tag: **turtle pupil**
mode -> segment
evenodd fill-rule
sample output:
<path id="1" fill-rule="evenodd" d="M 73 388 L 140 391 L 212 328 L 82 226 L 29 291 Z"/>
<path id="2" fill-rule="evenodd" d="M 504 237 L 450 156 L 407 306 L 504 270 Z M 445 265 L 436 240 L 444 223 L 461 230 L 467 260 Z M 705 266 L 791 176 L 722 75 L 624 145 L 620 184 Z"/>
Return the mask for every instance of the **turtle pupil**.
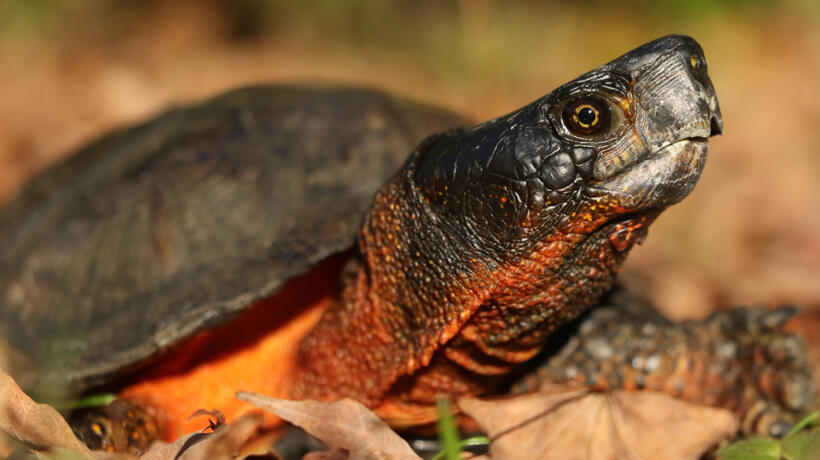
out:
<path id="1" fill-rule="evenodd" d="M 596 95 L 589 95 L 579 98 L 573 99 L 564 104 L 562 111 L 563 122 L 564 126 L 572 135 L 584 137 L 599 136 L 606 133 L 610 128 L 610 111 L 608 103 L 604 98 Z"/>
<path id="2" fill-rule="evenodd" d="M 590 107 L 582 107 L 577 115 L 579 121 L 583 125 L 589 126 L 593 124 L 596 120 L 596 115 L 595 110 Z"/>

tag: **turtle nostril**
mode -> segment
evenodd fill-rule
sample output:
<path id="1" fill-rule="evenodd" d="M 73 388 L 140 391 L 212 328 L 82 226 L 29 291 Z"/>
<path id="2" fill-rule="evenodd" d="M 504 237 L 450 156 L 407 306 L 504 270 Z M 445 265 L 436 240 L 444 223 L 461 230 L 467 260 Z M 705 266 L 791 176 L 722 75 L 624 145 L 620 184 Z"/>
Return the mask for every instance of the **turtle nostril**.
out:
<path id="1" fill-rule="evenodd" d="M 713 115 L 711 118 L 710 137 L 713 136 L 722 134 L 722 122 L 718 116 Z"/>

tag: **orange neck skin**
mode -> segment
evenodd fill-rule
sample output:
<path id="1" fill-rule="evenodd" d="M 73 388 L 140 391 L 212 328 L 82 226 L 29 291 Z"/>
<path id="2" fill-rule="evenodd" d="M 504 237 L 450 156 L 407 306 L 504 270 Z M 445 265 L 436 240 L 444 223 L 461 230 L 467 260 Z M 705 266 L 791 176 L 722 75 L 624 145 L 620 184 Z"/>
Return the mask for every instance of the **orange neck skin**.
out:
<path id="1" fill-rule="evenodd" d="M 257 303 L 237 319 L 217 329 L 202 333 L 152 366 L 122 391 L 120 395 L 163 413 L 167 439 L 206 426 L 207 420 L 186 420 L 196 409 L 220 409 L 229 421 L 252 407 L 233 398 L 236 391 L 252 391 L 277 397 L 328 400 L 350 397 L 367 404 L 396 427 L 415 426 L 435 421 L 434 401 L 442 396 L 454 399 L 493 393 L 501 379 L 517 365 L 537 353 L 547 335 L 592 305 L 610 285 L 629 248 L 643 237 L 652 217 L 636 218 L 615 224 L 605 223 L 626 211 L 601 203 L 580 207 L 561 226 L 526 252 L 504 262 L 473 256 L 451 236 L 428 221 L 429 217 L 397 203 L 408 203 L 406 182 L 395 180 L 379 193 L 361 233 L 359 252 L 343 272 L 341 297 L 337 297 L 339 274 L 350 253 L 334 256 L 300 278 L 291 281 L 279 294 Z"/>
<path id="2" fill-rule="evenodd" d="M 646 227 L 655 217 L 638 217 L 619 223 L 606 224 L 626 212 L 611 203 L 581 203 L 561 225 L 523 251 L 500 261 L 475 252 L 456 234 L 446 231 L 425 209 L 412 183 L 413 168 L 407 168 L 377 194 L 374 206 L 365 223 L 360 238 L 360 257 L 346 277 L 341 301 L 331 307 L 301 343 L 291 398 L 329 400 L 352 397 L 375 409 L 394 426 L 411 426 L 435 421 L 434 403 L 437 397 L 457 398 L 492 393 L 504 375 L 539 351 L 546 336 L 596 302 L 610 286 L 629 249 L 645 235 Z"/>

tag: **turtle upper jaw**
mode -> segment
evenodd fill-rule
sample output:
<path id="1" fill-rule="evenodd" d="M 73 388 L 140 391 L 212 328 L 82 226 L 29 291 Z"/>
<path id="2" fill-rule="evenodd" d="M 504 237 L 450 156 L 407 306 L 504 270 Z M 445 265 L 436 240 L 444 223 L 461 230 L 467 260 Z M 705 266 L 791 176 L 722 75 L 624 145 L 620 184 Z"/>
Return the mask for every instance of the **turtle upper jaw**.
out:
<path id="1" fill-rule="evenodd" d="M 586 189 L 588 196 L 594 199 L 604 199 L 620 208 L 633 212 L 665 207 L 680 201 L 692 191 L 703 169 L 707 155 L 708 147 L 708 138 L 697 136 L 683 139 L 669 144 L 653 152 L 645 158 L 631 165 L 617 174 L 602 181 L 595 181 L 589 184 Z"/>

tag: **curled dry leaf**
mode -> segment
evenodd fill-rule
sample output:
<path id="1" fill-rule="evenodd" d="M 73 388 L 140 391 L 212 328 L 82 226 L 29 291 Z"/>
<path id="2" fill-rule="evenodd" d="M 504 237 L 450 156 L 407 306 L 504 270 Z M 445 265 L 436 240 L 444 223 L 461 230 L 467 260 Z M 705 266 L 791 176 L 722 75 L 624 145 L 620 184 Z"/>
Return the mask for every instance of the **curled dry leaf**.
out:
<path id="1" fill-rule="evenodd" d="M 0 429 L 14 439 L 29 447 L 36 452 L 55 452 L 61 449 L 66 449 L 84 456 L 91 456 L 91 453 L 83 443 L 78 440 L 65 420 L 55 409 L 48 405 L 36 403 L 23 392 L 16 383 L 13 378 L 0 369 Z"/>
<path id="2" fill-rule="evenodd" d="M 237 397 L 270 412 L 287 421 L 300 427 L 326 444 L 332 449 L 342 449 L 348 451 L 350 460 L 420 460 L 406 441 L 399 436 L 372 412 L 363 405 L 350 399 L 346 399 L 333 403 L 324 403 L 313 401 L 292 401 L 274 398 L 247 392 L 239 392 Z"/>
<path id="3" fill-rule="evenodd" d="M 189 416 L 187 420 L 189 421 L 195 418 L 200 417 L 208 417 L 208 422 L 209 424 L 207 428 L 213 431 L 218 427 L 227 424 L 227 421 L 225 416 L 220 410 L 216 409 L 209 410 L 203 409 L 198 409 Z"/>
<path id="4" fill-rule="evenodd" d="M 7 458 L 11 456 L 14 452 L 13 448 L 9 441 L 10 441 L 6 435 L 0 433 L 0 458 Z"/>
<path id="5" fill-rule="evenodd" d="M 223 459 L 227 460 L 235 458 L 241 451 L 243 447 L 257 435 L 264 426 L 265 422 L 264 417 L 259 413 L 249 413 L 228 424 L 222 424 L 217 427 L 201 441 L 191 446 L 174 458 L 181 460 L 219 460 Z"/>
<path id="6" fill-rule="evenodd" d="M 348 460 L 348 455 L 346 452 L 338 450 L 325 450 L 323 451 L 316 451 L 307 453 L 301 460 Z"/>
<path id="7" fill-rule="evenodd" d="M 98 450 L 94 450 L 93 453 L 95 459 L 102 460 L 138 460 L 138 457 L 134 455 L 129 453 L 115 452 L 110 452 Z M 64 460 L 60 457 L 57 457 L 58 460 Z M 71 459 L 64 459 L 69 460 Z"/>
<path id="8" fill-rule="evenodd" d="M 250 413 L 227 425 L 222 417 L 221 422 L 215 429 L 213 433 L 195 432 L 180 437 L 172 443 L 156 442 L 151 449 L 138 458 L 129 454 L 113 453 L 94 451 L 97 458 L 104 460 L 194 460 L 211 459 L 220 460 L 242 458 L 246 447 L 255 440 L 257 435 L 264 426 L 264 420 L 261 414 Z M 208 411 L 204 411 L 208 413 L 196 415 L 216 415 Z"/>
<path id="9" fill-rule="evenodd" d="M 228 460 L 237 458 L 247 444 L 252 441 L 265 425 L 264 419 L 260 413 L 249 413 L 228 424 L 221 424 L 214 429 L 213 433 L 192 433 L 178 439 L 172 443 L 159 446 L 142 455 L 138 460 Z"/>
<path id="10" fill-rule="evenodd" d="M 183 448 L 190 445 L 198 439 L 204 440 L 204 433 L 196 432 L 179 437 L 175 441 L 170 443 L 158 442 L 154 443 L 150 449 L 139 457 L 139 460 L 172 460 L 178 457 Z"/>
<path id="11" fill-rule="evenodd" d="M 546 460 L 552 459 L 569 460 L 574 459 L 595 460 L 613 459 L 647 460 L 661 458 L 672 460 L 694 460 L 699 458 L 708 448 L 737 431 L 738 425 L 732 413 L 726 410 L 691 404 L 660 393 L 648 392 L 593 392 L 584 387 L 551 385 L 536 393 L 501 400 L 487 401 L 472 399 L 458 402 L 461 409 L 475 420 L 491 437 L 490 457 L 494 459 L 523 458 Z"/>

